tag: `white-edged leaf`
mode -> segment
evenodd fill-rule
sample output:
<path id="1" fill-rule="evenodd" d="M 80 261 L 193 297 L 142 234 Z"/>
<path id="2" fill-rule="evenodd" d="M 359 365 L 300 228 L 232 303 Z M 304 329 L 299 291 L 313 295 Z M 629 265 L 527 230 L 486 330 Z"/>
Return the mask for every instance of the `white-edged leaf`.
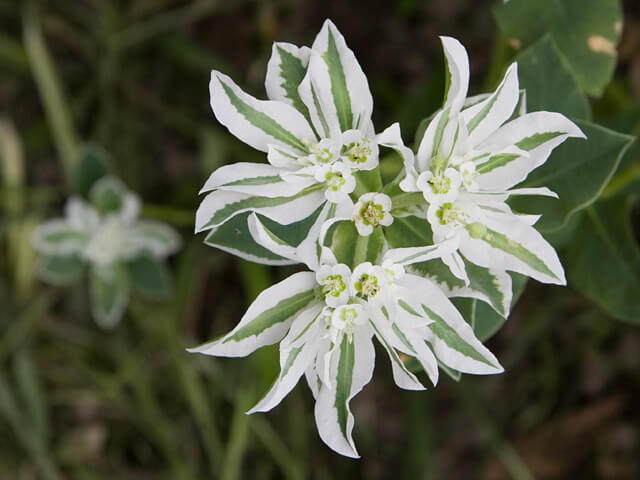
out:
<path id="1" fill-rule="evenodd" d="M 67 256 L 80 253 L 88 241 L 88 236 L 85 232 L 78 229 L 73 226 L 65 219 L 55 219 L 44 223 L 35 229 L 32 238 L 32 242 L 35 249 L 40 253 L 44 255 Z"/>
<path id="2" fill-rule="evenodd" d="M 300 313 L 293 322 L 290 330 L 280 345 L 280 372 L 272 387 L 266 395 L 246 413 L 265 412 L 270 410 L 280 403 L 283 398 L 294 388 L 300 378 L 315 359 L 322 336 L 320 329 L 324 326 L 318 320 L 318 316 L 322 309 L 322 304 L 316 304 Z"/>
<path id="3" fill-rule="evenodd" d="M 310 142 L 315 138 L 315 134 L 303 114 L 287 103 L 272 100 L 266 101 L 256 99 L 243 91 L 227 76 L 214 70 L 211 74 L 210 88 L 211 106 L 216 117 L 220 123 L 226 126 L 233 135 L 254 148 L 267 153 L 269 144 L 280 145 L 294 149 L 305 154 L 308 150 L 305 140 Z"/>
<path id="4" fill-rule="evenodd" d="M 281 169 L 269 164 L 238 162 L 233 164 L 222 166 L 213 172 L 199 193 L 204 193 L 215 189 L 219 189 L 270 198 L 291 196 L 296 194 L 316 181 L 312 177 L 306 182 L 302 181 L 294 183 L 284 181 L 280 175 Z"/>
<path id="5" fill-rule="evenodd" d="M 332 449 L 342 455 L 354 458 L 359 458 L 352 436 L 354 418 L 349 407 L 349 402 L 371 379 L 373 373 L 375 358 L 375 353 L 369 329 L 359 328 L 353 333 L 352 341 L 344 334 L 331 357 L 330 374 L 333 388 L 328 388 L 324 383 L 319 390 L 314 412 L 319 433 L 322 440 Z"/>
<path id="6" fill-rule="evenodd" d="M 482 190 L 497 191 L 503 191 L 523 181 L 531 171 L 543 164 L 547 159 L 553 149 L 570 137 L 585 138 L 584 134 L 575 124 L 559 113 L 547 112 L 532 112 L 519 117 L 503 125 L 493 135 L 476 147 L 479 153 L 497 151 L 501 151 L 506 147 L 514 145 L 527 153 L 527 156 L 512 154 L 507 154 L 498 161 L 494 161 L 491 165 L 476 164 L 476 169 L 480 174 L 477 179 L 478 184 Z"/>
<path id="7" fill-rule="evenodd" d="M 315 274 L 311 272 L 299 272 L 265 290 L 256 298 L 238 324 L 232 331 L 219 339 L 188 350 L 214 356 L 237 357 L 246 356 L 262 346 L 270 345 L 281 340 L 290 326 L 293 319 L 300 312 L 309 306 L 316 298 L 316 287 Z"/>
<path id="8" fill-rule="evenodd" d="M 311 49 L 318 55 L 312 55 L 309 65 L 309 71 L 313 77 L 312 85 L 318 89 L 316 93 L 322 106 L 333 106 L 330 111 L 324 111 L 324 116 L 335 115 L 342 132 L 352 129 L 369 130 L 373 108 L 373 101 L 369 88 L 368 81 L 354 54 L 348 47 L 344 38 L 337 28 L 330 20 L 326 20 L 321 30 L 315 39 Z"/>
<path id="9" fill-rule="evenodd" d="M 304 115 L 307 120 L 311 123 L 311 120 L 307 106 L 302 100 L 298 92 L 298 88 L 306 73 L 311 53 L 311 50 L 307 47 L 298 47 L 292 44 L 284 42 L 274 42 L 272 49 L 272 54 L 267 65 L 267 70 L 265 82 L 266 91 L 269 99 L 285 102 L 291 105 L 297 110 Z"/>
<path id="10" fill-rule="evenodd" d="M 289 224 L 304 219 L 325 202 L 325 198 L 322 185 L 317 184 L 309 187 L 297 194 L 289 197 L 278 197 L 272 198 L 252 196 L 240 193 L 217 190 L 208 194 L 201 203 L 196 213 L 196 233 L 218 226 L 234 216 L 244 212 L 251 211 L 261 214 L 282 224 Z"/>
<path id="11" fill-rule="evenodd" d="M 456 113 L 460 111 L 465 101 L 468 89 L 469 79 L 469 59 L 465 48 L 457 39 L 450 37 L 440 36 L 445 56 L 446 77 L 445 80 L 445 99 L 443 109 L 447 108 Z"/>
<path id="12" fill-rule="evenodd" d="M 432 322 L 425 327 L 428 339 L 438 359 L 450 368 L 464 373 L 481 374 L 490 374 L 501 373 L 503 369 L 493 354 L 475 337 L 473 330 L 446 296 L 434 283 L 424 278 L 413 275 L 405 275 L 401 280 L 404 287 L 411 288 L 413 294 L 412 305 L 419 304 L 422 314 Z"/>
<path id="13" fill-rule="evenodd" d="M 517 70 L 517 64 L 513 63 L 508 69 L 504 78 L 494 93 L 486 99 L 475 105 L 467 109 L 463 110 L 461 114 L 464 120 L 469 133 L 468 142 L 472 145 L 476 145 L 486 139 L 511 117 L 519 101 L 520 97 Z"/>
<path id="14" fill-rule="evenodd" d="M 163 258 L 176 252 L 180 249 L 182 242 L 181 238 L 177 231 L 165 223 L 151 220 L 141 220 L 132 226 L 127 241 L 130 249 L 134 251 L 147 251 L 156 257 Z"/>
<path id="15" fill-rule="evenodd" d="M 473 229 L 474 235 L 469 235 L 468 239 L 461 242 L 460 251 L 468 260 L 480 266 L 497 270 L 505 270 L 517 272 L 545 283 L 565 285 L 566 281 L 563 268 L 554 249 L 534 227 L 512 215 L 495 213 L 485 215 L 484 225 L 479 225 Z"/>
<path id="16" fill-rule="evenodd" d="M 105 329 L 112 328 L 119 323 L 128 303 L 130 291 L 130 281 L 126 272 L 122 266 L 117 264 L 100 267 L 95 267 L 91 269 L 89 281 L 89 288 L 91 304 L 91 310 L 95 320 L 98 325 Z"/>

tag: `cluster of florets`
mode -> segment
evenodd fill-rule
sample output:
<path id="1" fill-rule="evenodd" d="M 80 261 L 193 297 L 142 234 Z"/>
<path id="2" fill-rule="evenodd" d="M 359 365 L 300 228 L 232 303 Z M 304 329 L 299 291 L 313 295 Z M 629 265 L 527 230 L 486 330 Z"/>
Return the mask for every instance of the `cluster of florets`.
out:
<path id="1" fill-rule="evenodd" d="M 514 188 L 547 159 L 553 149 L 569 137 L 583 137 L 582 132 L 561 114 L 545 112 L 526 113 L 523 91 L 519 90 L 516 64 L 512 65 L 494 93 L 467 98 L 469 67 L 465 48 L 454 38 L 442 37 L 447 69 L 447 86 L 442 107 L 431 118 L 415 151 L 403 144 L 398 123 L 377 134 L 372 122 L 373 101 L 365 74 L 334 24 L 327 20 L 310 48 L 276 42 L 265 77 L 268 100 L 259 100 L 245 93 L 228 76 L 213 70 L 210 83 L 211 105 L 215 116 L 234 136 L 266 154 L 267 163 L 237 163 L 215 170 L 202 190 L 208 193 L 197 212 L 196 231 L 208 231 L 206 243 L 252 261 L 273 265 L 301 263 L 309 269 L 291 276 L 261 293 L 231 333 L 192 350 L 213 356 L 244 356 L 263 346 L 280 342 L 280 375 L 267 395 L 250 411 L 267 411 L 279 403 L 304 375 L 316 401 L 315 418 L 322 441 L 344 456 L 357 456 L 351 433 L 355 422 L 348 403 L 371 379 L 374 367 L 374 337 L 388 353 L 397 385 L 408 390 L 426 388 L 409 363 L 419 365 L 434 386 L 441 366 L 454 373 L 492 374 L 504 371 L 449 299 L 460 295 L 486 302 L 503 317 L 508 317 L 512 296 L 512 271 L 546 283 L 565 284 L 564 272 L 555 251 L 533 227 L 539 216 L 521 214 L 512 210 L 507 200 L 514 195 L 556 195 L 546 188 Z M 379 168 L 381 149 L 393 150 L 403 158 L 403 168 L 394 180 L 384 185 Z"/>

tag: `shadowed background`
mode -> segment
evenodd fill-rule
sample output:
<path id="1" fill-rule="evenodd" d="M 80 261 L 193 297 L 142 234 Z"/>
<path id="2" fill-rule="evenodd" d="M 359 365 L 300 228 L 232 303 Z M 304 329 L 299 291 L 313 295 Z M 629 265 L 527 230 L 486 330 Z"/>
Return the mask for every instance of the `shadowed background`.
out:
<path id="1" fill-rule="evenodd" d="M 215 167 L 237 161 L 262 161 L 264 155 L 239 142 L 215 121 L 209 106 L 208 81 L 212 67 L 227 73 L 248 91 L 264 99 L 264 76 L 273 40 L 310 45 L 325 18 L 331 18 L 345 36 L 369 78 L 375 104 L 374 121 L 378 131 L 398 120 L 409 144 L 420 121 L 439 107 L 445 83 L 439 34 L 458 37 L 470 52 L 472 95 L 493 88 L 515 52 L 496 27 L 490 0 L 327 2 L 299 1 L 53 0 L 42 2 L 0 0 L 0 144 L 22 151 L 24 174 L 12 185 L 4 181 L 0 243 L 0 479 L 236 479 L 433 478 L 437 479 L 568 478 L 634 479 L 640 477 L 640 418 L 636 406 L 640 398 L 640 330 L 614 319 L 574 290 L 530 283 L 506 324 L 487 344 L 507 369 L 500 377 L 464 377 L 458 384 L 444 375 L 437 389 L 409 393 L 395 388 L 386 359 L 380 355 L 374 379 L 352 403 L 356 419 L 355 438 L 363 458 L 355 462 L 333 453 L 319 441 L 313 418 L 313 399 L 304 381 L 272 413 L 247 416 L 242 413 L 262 396 L 278 373 L 277 347 L 266 348 L 246 359 L 219 359 L 187 354 L 184 349 L 230 330 L 257 293 L 294 270 L 253 265 L 205 246 L 192 233 L 200 186 Z M 146 201 L 142 216 L 165 221 L 180 229 L 186 247 L 170 261 L 175 274 L 174 294 L 169 302 L 156 303 L 134 298 L 121 324 L 113 331 L 101 331 L 90 318 L 86 288 L 52 288 L 35 280 L 29 232 L 42 219 L 59 215 L 67 194 L 64 160 L 85 141 L 106 151 L 117 174 Z M 592 102 L 595 120 L 627 134 L 640 131 L 640 7 L 628 0 L 616 74 L 601 98 Z M 640 148 L 629 150 L 625 162 L 639 162 Z M 18 190 L 20 201 L 6 200 Z"/>

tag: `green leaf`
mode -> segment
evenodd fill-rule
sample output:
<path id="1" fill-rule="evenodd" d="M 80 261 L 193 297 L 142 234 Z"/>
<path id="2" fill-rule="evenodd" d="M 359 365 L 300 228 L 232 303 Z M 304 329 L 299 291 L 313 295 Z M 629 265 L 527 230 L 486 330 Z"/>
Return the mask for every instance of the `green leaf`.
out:
<path id="1" fill-rule="evenodd" d="M 544 215 L 535 227 L 544 234 L 558 230 L 567 224 L 571 216 L 588 206 L 597 199 L 617 168 L 623 155 L 632 142 L 633 138 L 591 123 L 578 121 L 578 125 L 587 136 L 587 140 L 569 140 L 555 150 L 547 162 L 531 173 L 522 186 L 527 187 L 546 186 L 559 195 L 559 199 L 547 197 L 512 197 L 509 203 L 516 211 Z"/>
<path id="2" fill-rule="evenodd" d="M 374 169 L 366 171 L 358 171 L 353 174 L 356 180 L 356 186 L 352 195 L 358 196 L 358 197 L 366 193 L 373 192 L 379 192 L 382 188 L 382 180 L 379 167 Z"/>
<path id="3" fill-rule="evenodd" d="M 512 0 L 497 4 L 494 11 L 498 24 L 513 46 L 518 47 L 532 44 L 546 33 L 550 33 L 584 91 L 591 95 L 600 96 L 613 75 L 616 62 L 616 48 L 622 29 L 622 10 L 619 0 L 547 0 L 543 1 L 521 0 Z M 544 76 L 549 72 L 541 71 L 539 75 Z"/>
<path id="4" fill-rule="evenodd" d="M 171 293 L 173 285 L 171 273 L 163 261 L 148 254 L 144 254 L 126 264 L 131 282 L 133 288 L 144 296 L 154 299 L 165 299 L 169 297 Z"/>
<path id="5" fill-rule="evenodd" d="M 621 320 L 640 325 L 640 250 L 630 222 L 632 208 L 638 196 L 616 197 L 599 202 L 585 210 L 584 218 L 568 248 L 566 259 L 567 272 L 570 285 L 595 302 L 608 313 Z"/>
<path id="6" fill-rule="evenodd" d="M 110 173 L 112 163 L 109 154 L 103 149 L 96 145 L 87 143 L 80 146 L 78 156 L 78 160 L 74 165 L 74 169 L 72 173 L 72 181 L 74 190 L 82 196 L 88 196 L 91 187 L 100 179 Z"/>
<path id="7" fill-rule="evenodd" d="M 92 204 L 99 212 L 103 214 L 120 211 L 124 206 L 124 197 L 127 193 L 127 189 L 121 181 L 114 177 L 109 176 L 101 178 L 98 182 L 94 184 L 89 193 L 89 198 Z"/>
<path id="8" fill-rule="evenodd" d="M 94 318 L 98 325 L 105 329 L 112 328 L 118 324 L 126 308 L 129 297 L 129 292 L 130 280 L 125 269 L 120 265 L 111 265 L 104 267 L 94 267 L 91 272 L 89 286 L 92 311 Z"/>
<path id="9" fill-rule="evenodd" d="M 53 285 L 64 286 L 72 284 L 78 281 L 82 276 L 84 272 L 85 266 L 84 262 L 77 256 L 45 256 L 39 260 L 38 267 L 38 276 L 44 281 Z"/>
<path id="10" fill-rule="evenodd" d="M 275 265 L 290 264 L 289 260 L 274 253 L 255 242 L 248 228 L 247 220 L 251 212 L 246 212 L 235 216 L 220 226 L 211 230 L 205 240 L 206 244 L 237 255 L 242 258 L 260 263 Z M 312 215 L 301 221 L 287 225 L 283 225 L 260 215 L 260 220 L 269 230 L 292 246 L 298 246 L 307 236 L 311 227 L 316 220 L 322 208 L 321 206 Z"/>
<path id="11" fill-rule="evenodd" d="M 520 87 L 526 90 L 527 111 L 556 111 L 573 118 L 589 120 L 591 116 L 591 109 L 587 98 L 581 90 L 567 62 L 562 55 L 551 35 L 545 35 L 533 45 L 517 56 Z"/>
<path id="12" fill-rule="evenodd" d="M 394 222 L 389 227 L 384 227 L 385 237 L 391 247 L 396 248 L 413 247 L 433 244 L 433 235 L 430 225 L 427 220 L 414 216 L 405 216 L 407 217 L 394 218 Z"/>

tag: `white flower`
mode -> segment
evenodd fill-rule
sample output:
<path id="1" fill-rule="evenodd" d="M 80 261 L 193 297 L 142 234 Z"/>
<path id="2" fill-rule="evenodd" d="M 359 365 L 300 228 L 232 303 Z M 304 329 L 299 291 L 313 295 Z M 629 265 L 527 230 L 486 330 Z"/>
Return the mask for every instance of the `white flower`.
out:
<path id="1" fill-rule="evenodd" d="M 316 274 L 316 281 L 321 287 L 321 291 L 324 296 L 325 301 L 328 306 L 334 308 L 346 304 L 349 299 L 352 295 L 350 280 L 351 280 L 351 271 L 346 265 L 342 264 L 332 266 L 324 264 Z"/>
<path id="2" fill-rule="evenodd" d="M 140 200 L 138 196 L 131 192 L 118 180 L 112 177 L 105 177 L 97 182 L 89 193 L 90 203 L 78 197 L 70 197 L 65 208 L 65 218 L 47 221 L 36 229 L 33 236 L 33 246 L 43 257 L 40 276 L 53 283 L 69 283 L 76 280 L 75 276 L 68 276 L 64 269 L 80 273 L 82 264 L 88 264 L 90 268 L 89 284 L 94 316 L 101 326 L 111 327 L 117 323 L 125 309 L 128 298 L 129 279 L 125 273 L 123 265 L 142 256 L 149 256 L 160 260 L 177 251 L 181 243 L 178 234 L 170 227 L 162 223 L 138 219 Z"/>
<path id="3" fill-rule="evenodd" d="M 323 182 L 325 186 L 325 196 L 328 201 L 334 203 L 340 203 L 348 200 L 348 196 L 354 189 L 356 185 L 355 179 L 351 173 L 350 168 L 345 164 L 341 162 L 337 162 L 332 164 L 322 165 L 315 170 L 314 177 L 318 182 Z"/>
<path id="4" fill-rule="evenodd" d="M 431 281 L 421 277 L 404 273 L 404 268 L 393 261 L 394 256 L 401 257 L 406 253 L 395 250 L 381 265 L 362 263 L 352 273 L 346 265 L 336 264 L 322 265 L 318 271 L 297 273 L 261 293 L 234 329 L 222 338 L 190 350 L 213 356 L 245 356 L 263 346 L 279 342 L 281 373 L 270 391 L 249 413 L 271 410 L 291 391 L 303 374 L 316 399 L 315 416 L 320 436 L 329 447 L 346 456 L 358 457 L 351 433 L 354 425 L 354 418 L 349 408 L 349 402 L 372 378 L 375 360 L 373 336 L 381 343 L 390 358 L 395 382 L 401 388 L 415 390 L 425 389 L 417 377 L 407 369 L 399 354 L 415 357 L 435 385 L 438 378 L 438 361 L 457 371 L 478 374 L 495 374 L 503 371 L 497 360 L 476 338 L 472 329 L 441 290 Z M 419 253 L 424 260 L 439 255 L 441 249 L 429 246 L 428 251 Z M 415 258 L 415 251 L 408 256 Z"/>
<path id="5" fill-rule="evenodd" d="M 390 212 L 392 204 L 390 197 L 384 194 L 372 192 L 361 195 L 354 206 L 352 217 L 359 235 L 363 236 L 367 236 L 372 233 L 374 228 L 380 225 L 385 226 L 389 226 L 393 222 L 393 218 Z"/>
<path id="6" fill-rule="evenodd" d="M 213 172 L 201 192 L 210 192 L 197 210 L 196 231 L 214 230 L 238 214 L 251 211 L 284 225 L 307 219 L 328 201 L 347 211 L 352 209 L 353 203 L 349 196 L 355 188 L 356 180 L 353 174 L 358 171 L 375 169 L 379 161 L 378 142 L 371 119 L 373 103 L 367 79 L 354 55 L 333 23 L 327 19 L 310 48 L 275 42 L 268 66 L 265 84 L 269 100 L 259 100 L 245 93 L 226 75 L 213 70 L 210 84 L 211 106 L 216 117 L 234 135 L 252 147 L 267 153 L 268 164 L 237 163 L 223 167 Z M 328 208 L 320 213 L 324 219 L 341 213 Z M 233 252 L 253 261 L 258 260 L 255 255 L 237 250 Z M 267 258 L 261 263 L 271 263 Z"/>
<path id="7" fill-rule="evenodd" d="M 458 41 L 449 37 L 443 37 L 448 79 L 444 105 L 435 115 L 426 129 L 415 155 L 402 144 L 398 131 L 392 132 L 383 140 L 403 156 L 406 176 L 399 185 L 406 192 L 422 192 L 426 201 L 426 217 L 431 225 L 435 242 L 455 238 L 459 248 L 442 259 L 457 277 L 469 282 L 464 265 L 465 260 L 495 271 L 515 271 L 546 283 L 566 284 L 564 272 L 555 251 L 533 227 L 531 217 L 513 214 L 506 201 L 512 195 L 556 195 L 546 188 L 512 188 L 525 179 L 530 172 L 545 162 L 554 148 L 570 137 L 585 138 L 579 128 L 561 114 L 549 112 L 527 113 L 512 119 L 520 98 L 516 63 L 510 66 L 503 80 L 494 93 L 466 99 L 470 70 L 466 51 Z"/>
<path id="8" fill-rule="evenodd" d="M 416 182 L 417 187 L 421 190 L 426 201 L 432 204 L 441 204 L 447 202 L 453 201 L 457 199 L 462 178 L 459 171 L 450 167 L 442 171 L 434 171 L 428 170 L 420 174 Z"/>

